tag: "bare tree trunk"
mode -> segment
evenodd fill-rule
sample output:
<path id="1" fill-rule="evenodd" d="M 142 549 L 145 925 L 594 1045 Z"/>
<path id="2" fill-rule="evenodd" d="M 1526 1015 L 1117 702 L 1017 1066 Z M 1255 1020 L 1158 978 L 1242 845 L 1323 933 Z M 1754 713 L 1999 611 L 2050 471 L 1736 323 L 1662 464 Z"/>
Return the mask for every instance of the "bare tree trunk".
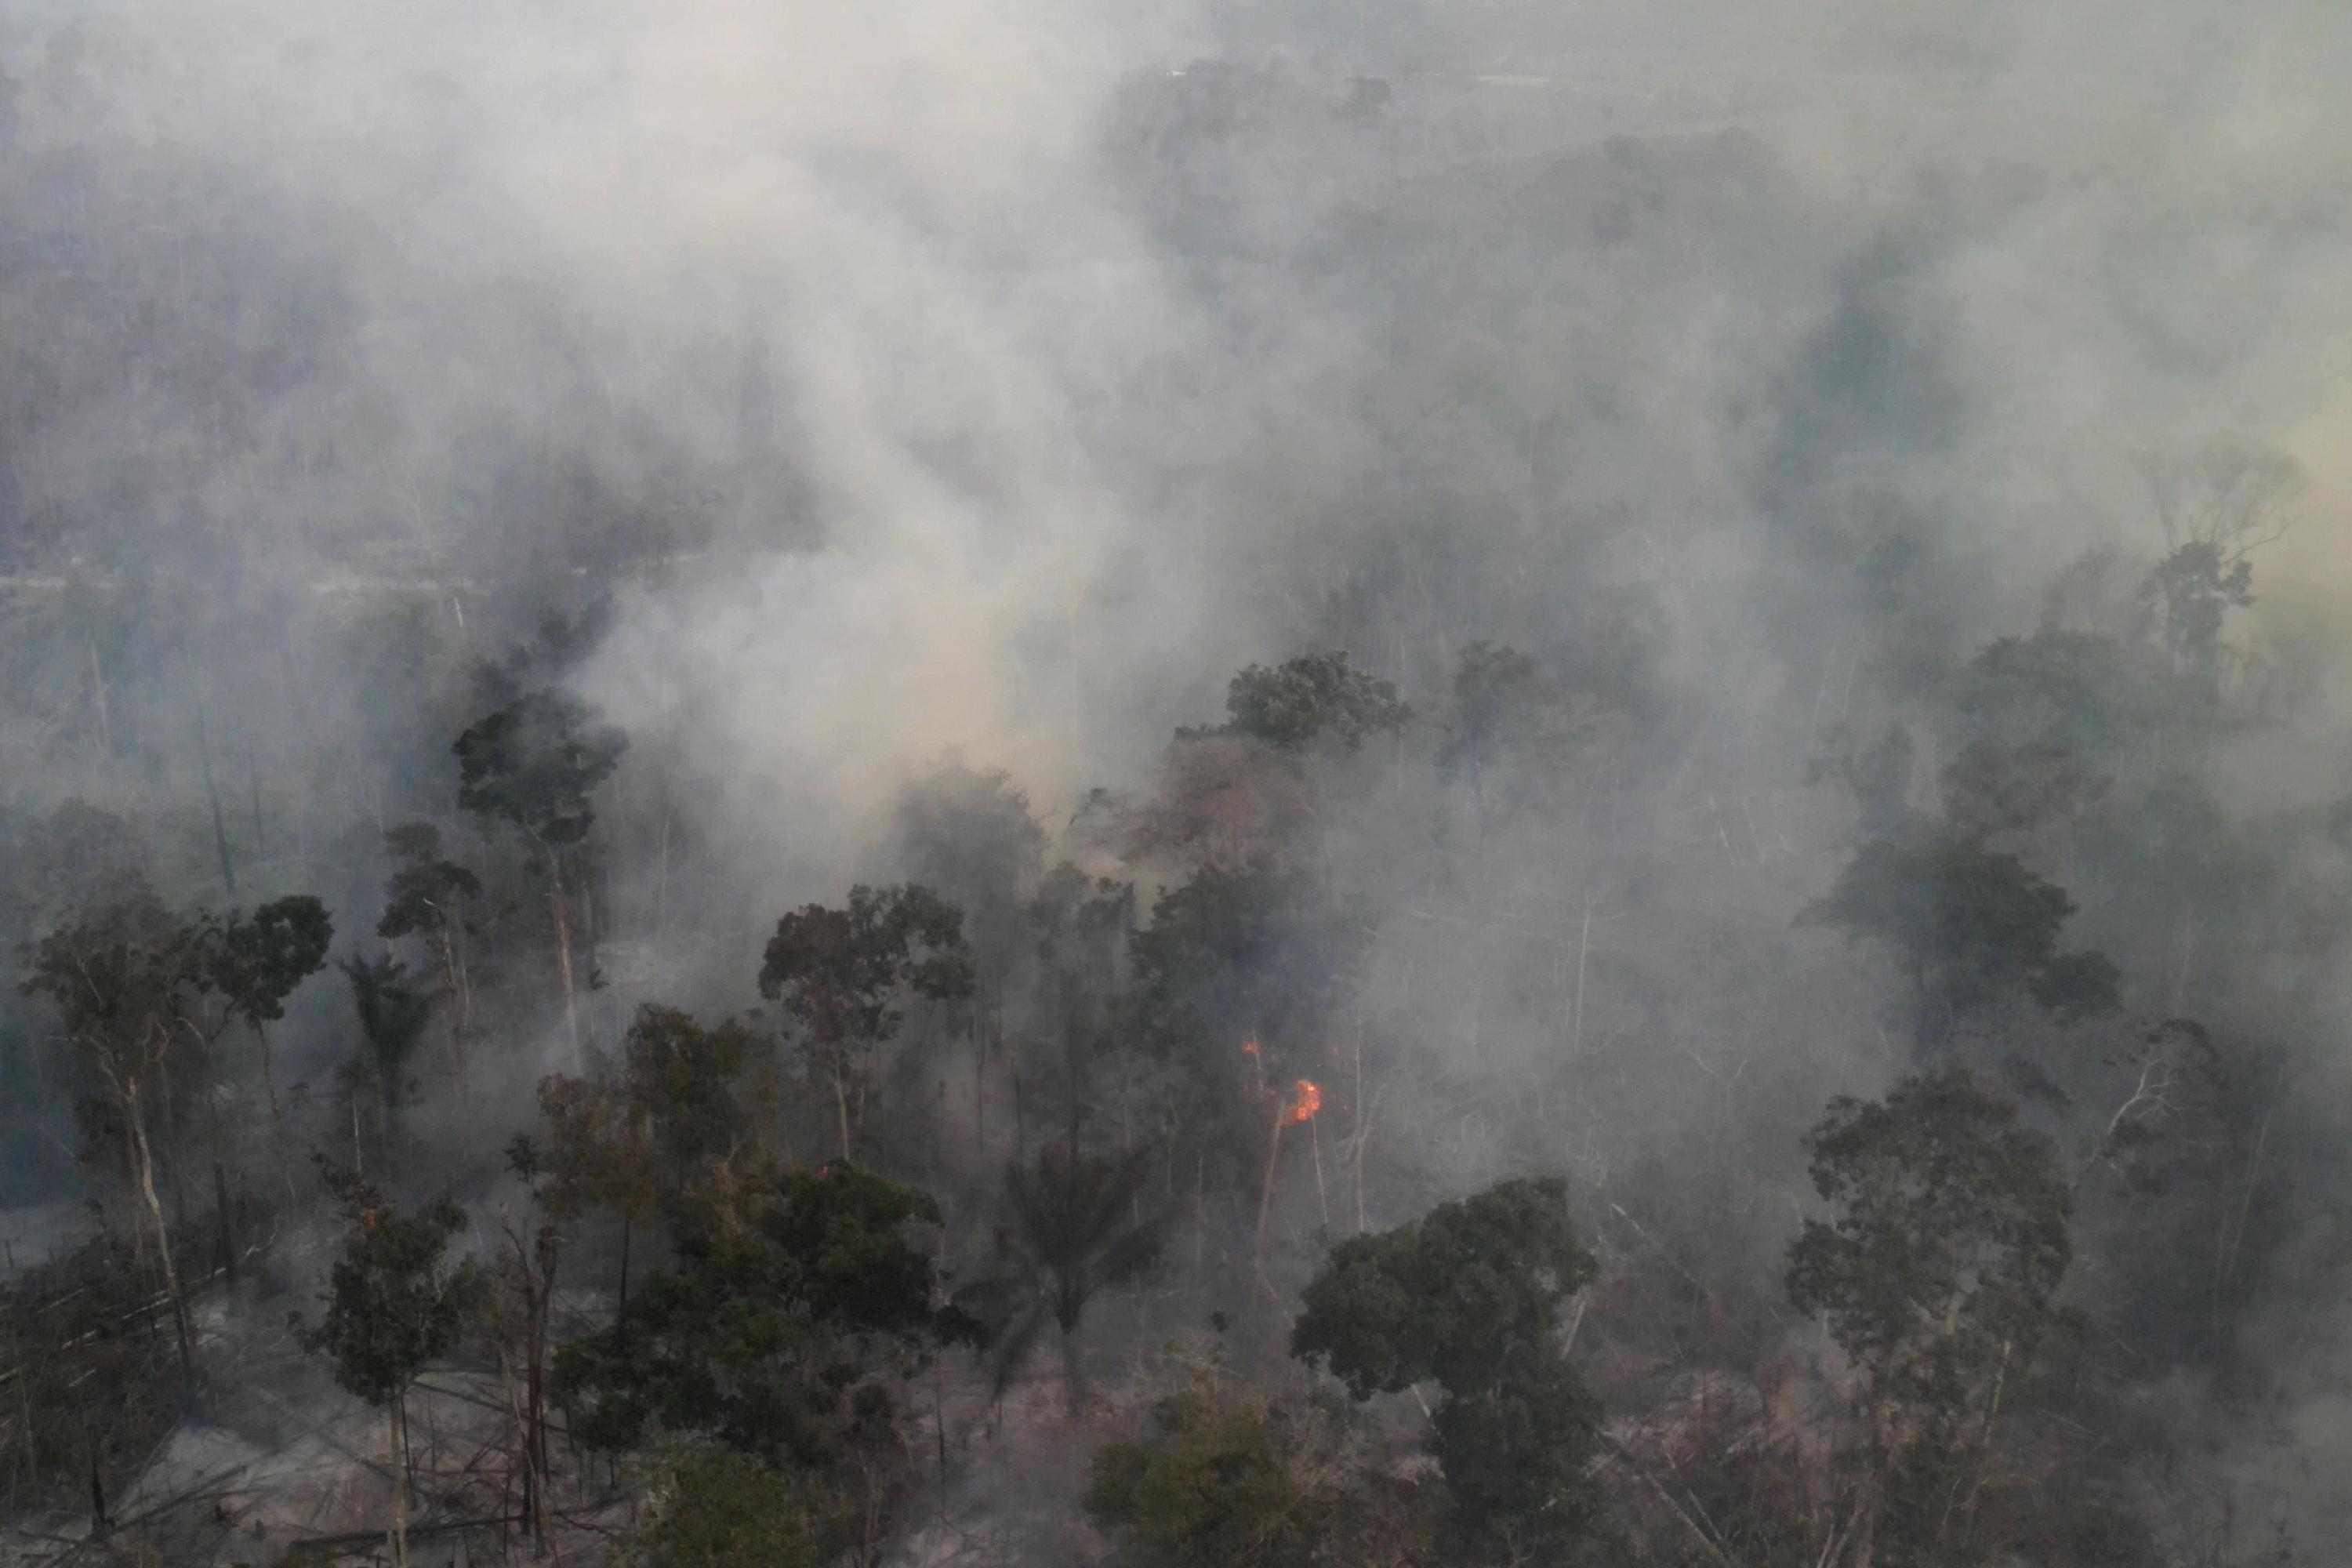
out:
<path id="1" fill-rule="evenodd" d="M 1273 1127 L 1262 1190 L 1261 1205 L 1257 1220 L 1254 1258 L 1254 1268 L 1258 1281 L 1265 1287 L 1269 1295 L 1274 1294 L 1270 1281 L 1266 1279 L 1264 1267 L 1269 1219 L 1275 1189 L 1281 1135 L 1286 1117 L 1283 1110 L 1277 1110 Z"/>
<path id="2" fill-rule="evenodd" d="M 436 946 L 448 1015 L 449 1033 L 459 1089 L 461 1112 L 470 1103 L 467 1037 L 470 1000 L 457 964 L 454 941 L 446 926 L 446 915 L 436 935 Z"/>
<path id="3" fill-rule="evenodd" d="M 260 1064 L 270 1125 L 273 1157 L 290 1202 L 295 1198 L 296 1193 L 286 1152 L 285 1130 L 281 1108 L 274 1079 L 274 1050 L 267 1025 L 256 1019 L 254 1028 L 259 1046 Z"/>
<path id="4" fill-rule="evenodd" d="M 386 1405 L 388 1443 L 390 1447 L 389 1462 L 394 1482 L 393 1518 L 390 1537 L 395 1568 L 407 1568 L 407 1474 L 405 1461 L 405 1439 L 401 1397 L 396 1394 Z"/>
<path id="5" fill-rule="evenodd" d="M 103 1536 L 111 1527 L 100 1468 L 99 1449 L 95 1433 L 85 1421 L 85 1429 L 88 1438 L 89 1468 L 89 1481 L 92 1510 L 92 1534 Z"/>
<path id="6" fill-rule="evenodd" d="M 226 837 L 224 815 L 210 757 L 207 724 L 204 704 L 200 699 L 196 707 L 202 774 L 209 800 L 219 866 L 228 899 L 236 899 L 236 891 L 228 843 Z"/>
<path id="7" fill-rule="evenodd" d="M 534 1430 L 522 1397 L 516 1387 L 511 1359 L 502 1341 L 497 1351 L 502 1386 L 509 1410 L 521 1441 L 522 1510 L 520 1518 L 527 1535 L 537 1542 L 542 1536 L 541 1463 L 535 1446 Z"/>
<path id="8" fill-rule="evenodd" d="M 115 1087 L 125 1115 L 142 1198 L 154 1236 L 172 1311 L 183 1375 L 184 1398 L 192 1406 L 195 1397 L 195 1378 L 189 1326 L 167 1226 L 154 1181 L 152 1148 L 144 1128 L 141 1099 L 135 1083 L 118 1081 Z"/>
<path id="9" fill-rule="evenodd" d="M 1075 1330 L 1066 1329 L 1060 1332 L 1060 1349 L 1070 1414 L 1074 1421 L 1083 1422 L 1087 1408 L 1087 1394 L 1084 1367 L 1077 1334 Z"/>
<path id="10" fill-rule="evenodd" d="M 216 1219 L 226 1279 L 232 1291 L 236 1284 L 237 1253 L 234 1232 L 232 1210 L 224 1163 L 217 1156 L 213 1163 L 215 1188 Z"/>
<path id="11" fill-rule="evenodd" d="M 550 850 L 551 906 L 556 928 L 558 966 L 564 999 L 574 1068 L 577 1071 L 584 1057 L 579 1021 L 572 952 L 571 928 L 567 892 L 560 861 Z"/>
<path id="12" fill-rule="evenodd" d="M 852 1136 L 845 1070 L 836 1067 L 831 1075 L 832 1085 L 836 1105 L 841 1160 L 847 1163 L 852 1157 Z"/>
<path id="13" fill-rule="evenodd" d="M 86 629 L 85 637 L 90 666 L 94 710 L 99 725 L 101 757 L 110 758 L 114 752 L 107 695 L 107 688 L 93 635 Z"/>

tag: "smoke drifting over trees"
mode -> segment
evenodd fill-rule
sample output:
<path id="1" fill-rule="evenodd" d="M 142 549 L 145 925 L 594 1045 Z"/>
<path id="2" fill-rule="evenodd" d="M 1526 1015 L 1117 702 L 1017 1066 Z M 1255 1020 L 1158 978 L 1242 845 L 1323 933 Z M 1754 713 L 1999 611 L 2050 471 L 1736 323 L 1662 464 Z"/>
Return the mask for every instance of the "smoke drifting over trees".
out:
<path id="1" fill-rule="evenodd" d="M 2352 21 L 2336 4 L 1407 3 L 771 5 L 35 0 L 0 14 L 0 1441 L 10 1560 L 259 1561 L 498 1553 L 674 1563 L 2262 1564 L 2343 1539 L 2352 1370 L 2344 1354 L 2352 747 L 2346 533 Z"/>

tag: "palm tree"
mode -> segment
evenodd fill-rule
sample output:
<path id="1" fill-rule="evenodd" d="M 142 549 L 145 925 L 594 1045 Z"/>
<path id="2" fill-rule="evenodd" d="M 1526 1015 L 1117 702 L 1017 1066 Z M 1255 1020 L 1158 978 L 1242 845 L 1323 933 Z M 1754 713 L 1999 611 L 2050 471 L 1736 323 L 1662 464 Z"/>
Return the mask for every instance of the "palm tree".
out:
<path id="1" fill-rule="evenodd" d="M 992 1363 L 994 1391 L 1000 1395 L 1012 1384 L 1049 1322 L 1057 1327 L 1071 1412 L 1082 1415 L 1087 1394 L 1077 1336 L 1087 1303 L 1104 1288 L 1129 1282 L 1155 1266 L 1171 1209 L 1145 1206 L 1140 1198 L 1152 1158 L 1149 1148 L 1097 1156 L 1068 1144 L 1046 1147 L 1031 1163 L 1014 1162 L 1007 1167 L 1004 1189 L 1005 1223 L 998 1231 L 998 1269 L 974 1288 L 967 1299 L 996 1325 Z"/>
<path id="2" fill-rule="evenodd" d="M 357 955 L 338 964 L 349 980 L 361 1029 L 373 1054 L 375 1073 L 383 1092 L 386 1116 L 396 1116 L 401 1107 L 401 1091 L 405 1063 L 429 1022 L 436 1001 L 433 994 L 410 981 L 407 966 L 387 954 L 372 961 Z"/>

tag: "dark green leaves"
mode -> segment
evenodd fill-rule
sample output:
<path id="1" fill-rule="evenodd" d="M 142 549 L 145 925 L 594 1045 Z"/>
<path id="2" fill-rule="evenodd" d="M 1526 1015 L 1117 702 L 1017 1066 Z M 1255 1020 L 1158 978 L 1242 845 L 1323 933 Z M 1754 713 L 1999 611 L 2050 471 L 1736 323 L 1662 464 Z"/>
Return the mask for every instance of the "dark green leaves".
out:
<path id="1" fill-rule="evenodd" d="M 782 1004 L 783 1013 L 828 1047 L 877 1042 L 887 1037 L 900 1019 L 896 1005 L 904 991 L 940 999 L 969 994 L 972 975 L 960 911 L 927 889 L 911 885 L 879 889 L 855 886 L 845 908 L 810 904 L 782 918 L 765 950 L 758 984 L 762 995 Z"/>
<path id="2" fill-rule="evenodd" d="M 1156 900 L 1150 927 L 1134 937 L 1131 949 L 1136 976 L 1134 1007 L 1139 1028 L 1159 1049 L 1202 1056 L 1213 1080 L 1229 1080 L 1242 1069 L 1242 1042 L 1252 1039 L 1274 1055 L 1303 1052 L 1313 1044 L 1371 936 L 1370 920 L 1359 906 L 1331 902 L 1311 878 L 1261 860 L 1235 868 L 1210 867 Z"/>
<path id="3" fill-rule="evenodd" d="M 1076 1333 L 1087 1302 L 1103 1289 L 1136 1279 L 1157 1264 L 1170 1212 L 1163 1205 L 1144 1205 L 1142 1194 L 1155 1155 L 1147 1146 L 1120 1154 L 1094 1154 L 1065 1145 L 1048 1145 L 1030 1162 L 1009 1164 L 1004 1183 L 1004 1216 L 995 1272 L 959 1297 L 997 1326 L 994 1381 L 999 1391 L 1007 1386 L 1047 1322 L 1067 1336 Z"/>
<path id="4" fill-rule="evenodd" d="M 349 982 L 362 1033 L 370 1047 L 387 1105 L 396 1107 L 400 1101 L 406 1061 L 432 1016 L 434 995 L 408 981 L 406 966 L 386 954 L 373 960 L 356 956 L 340 964 Z"/>
<path id="5" fill-rule="evenodd" d="M 2063 955 L 2057 947 L 2060 932 L 2075 907 L 2064 890 L 2035 875 L 2017 858 L 1957 834 L 1884 837 L 1863 847 L 1827 897 L 1806 910 L 1800 920 L 1835 927 L 1892 949 L 1916 984 L 1923 1042 L 1940 1041 L 1955 1028 L 1990 1016 L 2019 998 L 2029 998 L 2063 1023 L 2112 1013 L 2118 1004 L 2115 966 L 2095 952 Z"/>
<path id="6" fill-rule="evenodd" d="M 351 1227 L 322 1298 L 325 1312 L 318 1325 L 300 1329 L 300 1341 L 309 1352 L 333 1359 L 337 1382 L 352 1394 L 380 1406 L 396 1401 L 426 1366 L 451 1352 L 479 1302 L 483 1281 L 474 1264 L 450 1265 L 445 1258 L 449 1239 L 465 1224 L 461 1211 L 446 1199 L 404 1215 L 379 1192 L 331 1170 L 328 1179 L 342 1199 Z"/>
<path id="7" fill-rule="evenodd" d="M 1226 732 L 1251 737 L 1285 748 L 1298 747 L 1327 738 L 1353 752 L 1369 734 L 1400 732 L 1411 716 L 1391 682 L 1351 668 L 1346 652 L 1304 655 L 1271 668 L 1252 664 L 1233 678 L 1228 689 Z"/>
<path id="8" fill-rule="evenodd" d="M 908 1232 L 939 1217 L 929 1199 L 914 1190 L 839 1164 L 778 1177 L 749 1214 L 713 1211 L 681 1229 L 679 1267 L 650 1274 L 616 1324 L 565 1346 L 556 1361 L 554 1390 L 583 1443 L 609 1452 L 634 1447 L 658 1433 L 705 1437 L 741 1451 L 815 1468 L 839 1462 L 848 1449 L 890 1440 L 891 1403 L 882 1375 L 946 1339 L 970 1336 L 970 1321 L 935 1309 L 931 1257 Z"/>
<path id="9" fill-rule="evenodd" d="M 1326 1270 L 1308 1288 L 1291 1339 L 1294 1355 L 1329 1367 L 1359 1399 L 1433 1380 L 1444 1388 L 1429 1445 L 1447 1479 L 1452 1525 L 1474 1556 L 1519 1562 L 1529 1552 L 1558 1552 L 1590 1535 L 1599 1514 L 1588 1473 L 1601 1412 L 1560 1348 L 1559 1313 L 1568 1299 L 1593 1279 L 1596 1266 L 1575 1235 L 1563 1182 L 1545 1178 L 1506 1182 L 1390 1232 L 1352 1238 L 1335 1248 Z"/>
<path id="10" fill-rule="evenodd" d="M 1336 1247 L 1323 1273 L 1307 1289 L 1291 1342 L 1294 1355 L 1328 1366 L 1359 1399 L 1433 1379 L 1456 1394 L 1477 1394 L 1495 1387 L 1515 1365 L 1556 1347 L 1561 1305 L 1594 1277 L 1595 1264 L 1576 1236 L 1562 1182 L 1556 1177 L 1507 1181 L 1391 1231 L 1349 1238 Z"/>
<path id="11" fill-rule="evenodd" d="M 440 858 L 440 835 L 430 823 L 409 823 L 385 833 L 386 850 L 399 865 L 387 886 L 385 906 L 376 931 L 387 941 L 414 934 L 438 937 L 459 924 L 458 912 L 481 893 L 480 880 L 468 868 Z"/>
<path id="12" fill-rule="evenodd" d="M 1814 1185 L 1835 1210 L 1831 1221 L 1809 1221 L 1790 1254 L 1788 1287 L 1800 1310 L 1824 1313 L 1838 1342 L 1886 1389 L 1948 1403 L 2009 1343 L 2030 1342 L 2043 1322 L 2049 1301 L 2070 1261 L 2068 1193 L 2047 1140 L 2018 1126 L 2016 1108 L 1956 1065 L 1899 1084 L 1883 1103 L 1840 1098 L 1805 1140 Z"/>
<path id="13" fill-rule="evenodd" d="M 323 967 L 332 941 L 332 924 L 322 903 L 314 897 L 298 894 L 259 906 L 248 915 L 233 915 L 220 924 L 214 938 L 213 981 L 227 996 L 236 1011 L 257 1027 L 282 1017 L 284 1000 L 302 981 Z"/>
<path id="14" fill-rule="evenodd" d="M 595 710 L 569 693 L 551 689 L 530 692 L 483 718 L 461 734 L 452 747 L 460 768 L 459 806 L 466 811 L 508 822 L 541 846 L 562 847 L 585 840 L 594 820 L 590 795 L 613 771 L 627 746 L 627 738 L 618 728 L 601 722 Z"/>

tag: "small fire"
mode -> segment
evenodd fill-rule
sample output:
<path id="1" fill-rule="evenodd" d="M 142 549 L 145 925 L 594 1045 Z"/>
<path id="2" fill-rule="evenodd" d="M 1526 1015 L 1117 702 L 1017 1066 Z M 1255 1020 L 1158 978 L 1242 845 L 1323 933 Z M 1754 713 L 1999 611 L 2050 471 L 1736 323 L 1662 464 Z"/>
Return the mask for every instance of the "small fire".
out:
<path id="1" fill-rule="evenodd" d="M 1244 1054 L 1254 1058 L 1258 1057 L 1260 1053 L 1259 1045 L 1254 1040 L 1244 1040 L 1241 1046 L 1241 1049 Z"/>
<path id="2" fill-rule="evenodd" d="M 1295 1124 L 1307 1121 L 1318 1112 L 1322 1099 L 1322 1091 L 1316 1084 L 1304 1079 L 1297 1080 L 1295 1096 L 1286 1116 L 1286 1121 Z"/>

